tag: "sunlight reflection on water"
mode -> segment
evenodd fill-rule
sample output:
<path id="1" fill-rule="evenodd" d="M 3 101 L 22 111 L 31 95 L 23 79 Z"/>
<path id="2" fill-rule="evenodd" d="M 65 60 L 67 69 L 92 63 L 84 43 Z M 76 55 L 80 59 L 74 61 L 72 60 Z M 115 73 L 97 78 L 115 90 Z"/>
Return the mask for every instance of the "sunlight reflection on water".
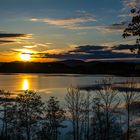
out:
<path id="1" fill-rule="evenodd" d="M 27 79 L 23 79 L 22 86 L 22 90 L 26 90 L 30 89 L 30 87 L 29 80 Z"/>

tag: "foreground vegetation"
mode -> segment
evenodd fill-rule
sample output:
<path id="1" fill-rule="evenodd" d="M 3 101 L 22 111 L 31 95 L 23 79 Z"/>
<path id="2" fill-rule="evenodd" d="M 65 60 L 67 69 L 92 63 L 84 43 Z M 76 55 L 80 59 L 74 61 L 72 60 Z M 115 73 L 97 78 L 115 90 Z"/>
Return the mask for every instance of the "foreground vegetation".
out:
<path id="1" fill-rule="evenodd" d="M 136 85 L 133 81 L 127 82 L 124 86 L 119 89 L 114 88 L 111 82 L 111 78 L 97 83 L 98 87 L 94 92 L 86 92 L 82 91 L 78 88 L 69 88 L 65 97 L 65 107 L 62 108 L 60 103 L 56 97 L 51 97 L 45 102 L 43 102 L 40 95 L 33 91 L 26 91 L 23 93 L 19 94 L 15 97 L 13 97 L 12 93 L 2 90 L 0 90 L 0 129 L 0 140 L 66 140 L 64 139 L 73 140 L 139 140 L 140 124 L 139 125 L 140 117 L 139 119 L 140 111 L 140 93 L 137 89 Z"/>

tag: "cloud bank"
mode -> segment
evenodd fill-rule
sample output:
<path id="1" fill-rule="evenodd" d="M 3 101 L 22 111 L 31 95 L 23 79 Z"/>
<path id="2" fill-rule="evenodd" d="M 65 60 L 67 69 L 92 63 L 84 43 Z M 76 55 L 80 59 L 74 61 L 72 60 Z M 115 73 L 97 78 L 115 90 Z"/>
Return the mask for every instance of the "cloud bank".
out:
<path id="1" fill-rule="evenodd" d="M 49 53 L 49 51 L 45 53 L 40 53 L 32 54 L 32 57 L 39 58 L 54 58 L 60 60 L 65 60 L 72 59 L 88 61 L 91 60 L 104 60 L 109 59 L 107 60 L 116 59 L 116 60 L 127 59 L 125 60 L 134 59 L 138 57 L 138 55 L 136 54 L 134 54 L 126 52 L 126 50 L 128 50 L 133 47 L 135 46 L 131 45 L 120 45 L 112 47 L 111 48 L 106 46 L 97 46 L 87 45 L 85 46 L 79 46 L 74 48 L 74 49 L 64 52 L 63 51 L 59 53 Z"/>

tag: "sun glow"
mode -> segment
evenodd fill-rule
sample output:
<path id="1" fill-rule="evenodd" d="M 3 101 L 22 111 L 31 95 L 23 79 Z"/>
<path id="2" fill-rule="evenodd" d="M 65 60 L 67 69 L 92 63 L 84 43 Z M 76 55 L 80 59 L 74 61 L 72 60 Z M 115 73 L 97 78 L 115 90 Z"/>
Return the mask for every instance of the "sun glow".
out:
<path id="1" fill-rule="evenodd" d="M 22 53 L 20 55 L 21 60 L 25 61 L 29 61 L 31 59 L 31 55 L 30 54 Z"/>
<path id="2" fill-rule="evenodd" d="M 20 59 L 23 61 L 29 61 L 31 58 L 31 53 L 33 53 L 33 51 L 26 49 L 21 50 L 21 53 L 19 55 Z"/>

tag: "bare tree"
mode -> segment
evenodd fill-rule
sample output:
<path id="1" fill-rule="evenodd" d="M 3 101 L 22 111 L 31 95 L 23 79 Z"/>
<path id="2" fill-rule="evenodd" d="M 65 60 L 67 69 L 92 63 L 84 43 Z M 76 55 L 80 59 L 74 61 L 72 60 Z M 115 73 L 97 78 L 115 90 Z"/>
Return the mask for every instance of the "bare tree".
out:
<path id="1" fill-rule="evenodd" d="M 79 140 L 80 138 L 80 126 L 82 115 L 81 111 L 83 110 L 84 98 L 84 94 L 82 94 L 78 88 L 69 88 L 65 98 L 68 110 L 69 115 L 70 113 L 71 122 L 72 120 L 73 134 L 73 139 L 75 140 Z"/>
<path id="2" fill-rule="evenodd" d="M 80 134 L 81 136 L 83 133 L 84 137 L 83 135 L 84 140 L 89 140 L 90 132 L 90 121 L 91 107 L 91 96 L 90 92 L 86 92 L 84 95 L 84 99 L 82 109 L 81 113 L 82 112 L 81 118 L 82 118 L 81 122 L 82 121 L 81 128 L 82 130 L 81 129 L 81 134 Z"/>
<path id="3" fill-rule="evenodd" d="M 112 123 L 113 115 L 115 112 L 120 102 L 120 101 L 117 96 L 118 92 L 113 90 L 112 85 L 110 77 L 109 79 L 105 79 L 100 82 L 102 83 L 97 83 L 101 85 L 101 89 L 98 89 L 96 92 L 96 97 L 93 102 L 94 105 L 93 110 L 94 114 L 96 115 L 95 119 L 97 119 L 99 127 L 99 131 L 100 135 L 103 135 L 100 138 L 100 140 L 108 140 L 112 139 Z"/>
<path id="4" fill-rule="evenodd" d="M 2 137 L 6 140 L 8 139 L 8 131 L 9 125 L 10 121 L 9 123 L 9 119 L 8 115 L 12 108 L 13 102 L 11 101 L 13 101 L 11 97 L 11 93 L 3 90 L 0 90 L 0 111 L 1 115 L 0 113 L 0 118 L 2 122 L 1 137 L 2 139 Z"/>
<path id="5" fill-rule="evenodd" d="M 104 132 L 104 125 L 105 123 L 103 117 L 102 104 L 100 103 L 100 99 L 98 98 L 94 98 L 93 100 L 93 104 L 92 108 L 93 110 L 93 114 L 92 123 L 93 127 L 91 133 L 92 131 L 91 135 L 93 140 L 97 140 L 95 139 L 100 140 L 104 140 L 105 137 Z"/>
<path id="6" fill-rule="evenodd" d="M 133 102 L 138 101 L 140 100 L 140 92 L 135 89 L 137 89 L 137 85 L 134 81 L 134 79 L 129 80 L 131 81 L 125 81 L 127 82 L 123 85 L 125 85 L 124 90 L 124 92 L 122 92 L 123 97 L 123 101 L 125 104 L 125 105 L 127 112 L 127 140 L 131 139 L 130 138 L 130 112 L 131 114 L 130 106 Z"/>

